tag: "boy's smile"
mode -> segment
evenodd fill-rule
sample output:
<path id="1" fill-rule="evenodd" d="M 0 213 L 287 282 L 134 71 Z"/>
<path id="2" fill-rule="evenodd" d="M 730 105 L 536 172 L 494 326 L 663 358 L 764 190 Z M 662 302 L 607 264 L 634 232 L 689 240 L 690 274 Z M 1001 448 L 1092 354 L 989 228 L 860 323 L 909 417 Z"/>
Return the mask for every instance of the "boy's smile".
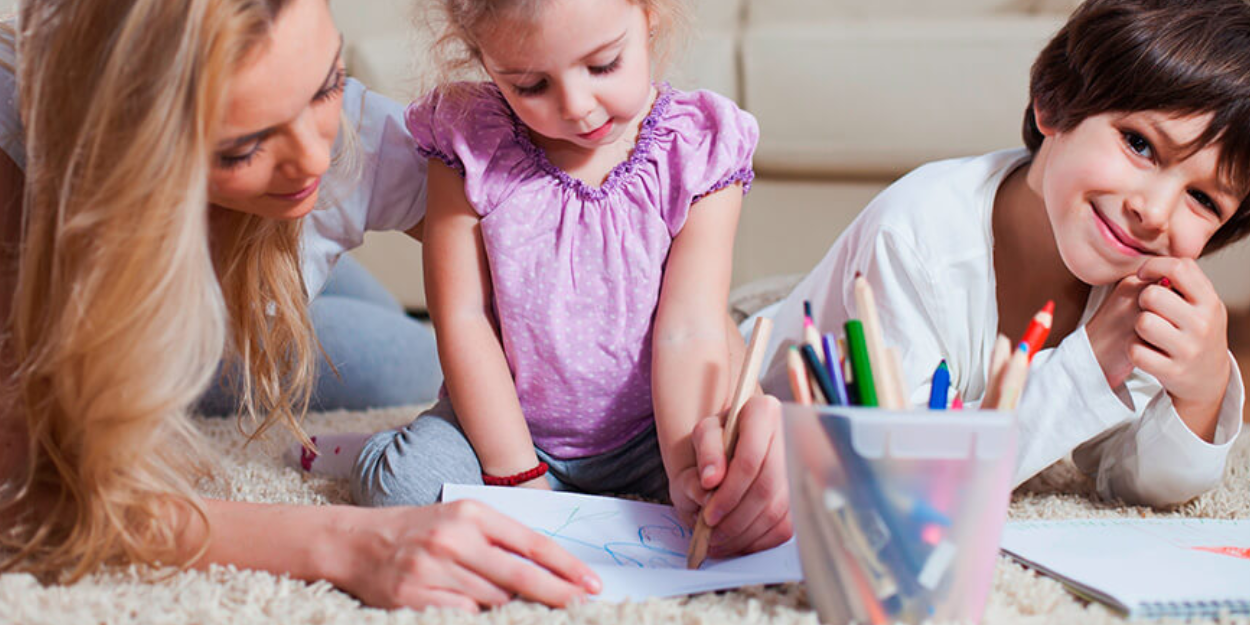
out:
<path id="1" fill-rule="evenodd" d="M 1214 143 L 1194 152 L 1189 146 L 1207 129 L 1211 115 L 1181 116 L 1149 111 L 1128 113 L 1105 113 L 1087 118 L 1069 131 L 1058 131 L 1039 122 L 1045 140 L 1029 169 L 1028 184 L 1044 203 L 1059 253 L 1068 271 L 1084 283 L 1092 285 L 1110 284 L 1132 274 L 1151 256 L 1197 258 L 1213 234 L 1237 210 L 1242 198 L 1229 189 L 1219 172 L 1219 145 Z"/>
<path id="2" fill-rule="evenodd" d="M 1098 210 L 1097 205 L 1092 206 L 1095 221 L 1100 232 L 1109 245 L 1127 256 L 1149 255 L 1153 253 L 1123 229 L 1109 220 Z"/>

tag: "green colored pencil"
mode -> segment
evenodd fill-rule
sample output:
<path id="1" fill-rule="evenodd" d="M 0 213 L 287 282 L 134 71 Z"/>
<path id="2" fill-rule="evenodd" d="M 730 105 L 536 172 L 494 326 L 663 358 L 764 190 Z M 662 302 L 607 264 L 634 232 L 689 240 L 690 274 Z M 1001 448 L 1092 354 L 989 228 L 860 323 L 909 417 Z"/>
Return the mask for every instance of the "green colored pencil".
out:
<path id="1" fill-rule="evenodd" d="M 873 378 L 872 364 L 870 359 L 863 325 L 861 321 L 852 319 L 845 323 L 846 340 L 848 348 L 847 355 L 850 359 L 860 406 L 875 407 L 879 405 Z"/>

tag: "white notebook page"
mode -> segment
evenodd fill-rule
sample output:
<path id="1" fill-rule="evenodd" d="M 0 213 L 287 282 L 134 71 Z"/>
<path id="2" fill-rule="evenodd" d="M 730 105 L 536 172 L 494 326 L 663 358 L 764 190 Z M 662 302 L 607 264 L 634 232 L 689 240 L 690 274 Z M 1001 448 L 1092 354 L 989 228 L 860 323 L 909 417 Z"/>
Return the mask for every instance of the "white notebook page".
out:
<path id="1" fill-rule="evenodd" d="M 1243 613 L 1250 608 L 1250 521 L 1187 519 L 1110 519 L 1096 520 L 1008 522 L 1003 532 L 1002 551 L 1061 580 L 1081 593 L 1106 602 L 1133 616 L 1214 614 L 1222 611 Z"/>

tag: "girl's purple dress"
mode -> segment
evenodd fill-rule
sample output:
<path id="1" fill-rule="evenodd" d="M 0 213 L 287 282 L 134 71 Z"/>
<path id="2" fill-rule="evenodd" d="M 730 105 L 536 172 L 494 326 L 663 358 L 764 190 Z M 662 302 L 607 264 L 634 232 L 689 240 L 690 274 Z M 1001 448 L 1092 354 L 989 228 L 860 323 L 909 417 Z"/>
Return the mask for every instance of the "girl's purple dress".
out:
<path id="1" fill-rule="evenodd" d="M 535 445 L 558 459 L 597 455 L 623 444 L 652 424 L 651 370 L 652 328 L 670 244 L 682 229 L 692 204 L 704 195 L 738 182 L 747 190 L 753 177 L 752 157 L 758 138 L 757 121 L 727 98 L 707 91 L 684 92 L 662 85 L 629 159 L 617 165 L 599 188 L 573 178 L 550 163 L 493 84 L 485 83 L 431 94 L 407 108 L 406 121 L 422 155 L 440 160 L 463 175 L 465 196 L 481 218 L 481 231 L 489 264 L 501 341 Z"/>

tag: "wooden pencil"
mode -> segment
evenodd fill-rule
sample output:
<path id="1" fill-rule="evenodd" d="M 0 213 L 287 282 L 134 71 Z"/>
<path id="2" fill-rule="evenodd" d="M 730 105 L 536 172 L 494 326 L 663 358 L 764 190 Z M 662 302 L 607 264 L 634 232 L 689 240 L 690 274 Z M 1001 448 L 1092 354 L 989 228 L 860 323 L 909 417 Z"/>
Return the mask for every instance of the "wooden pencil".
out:
<path id="1" fill-rule="evenodd" d="M 811 405 L 813 401 L 809 379 L 798 348 L 792 345 L 787 349 L 787 372 L 794 402 L 803 405 Z"/>
<path id="2" fill-rule="evenodd" d="M 992 350 L 988 376 L 986 384 L 986 389 L 981 404 L 983 409 L 995 409 L 1000 395 L 1000 386 L 1001 374 L 1010 356 L 1010 340 L 1004 335 L 1000 333 L 997 338 Z"/>
<path id="3" fill-rule="evenodd" d="M 912 407 L 909 400 L 906 379 L 902 364 L 901 355 L 896 346 L 888 346 L 885 349 L 892 376 L 895 382 L 894 390 L 895 396 L 893 403 L 897 409 L 908 409 Z"/>
<path id="4" fill-rule="evenodd" d="M 756 320 L 747 350 L 746 357 L 733 393 L 723 432 L 726 461 L 730 460 L 736 443 L 738 418 L 743 406 L 755 391 L 764 354 L 772 327 L 771 319 L 759 316 Z M 689 547 L 687 565 L 689 569 L 697 569 L 706 557 L 711 530 L 700 510 Z"/>
<path id="5" fill-rule="evenodd" d="M 1022 393 L 1027 377 L 1029 365 L 1029 351 L 1028 344 L 1021 342 L 1002 371 L 999 396 L 996 406 L 997 410 L 1014 410 Z"/>
<path id="6" fill-rule="evenodd" d="M 863 325 L 878 400 L 883 407 L 891 409 L 903 409 L 899 400 L 898 384 L 886 350 L 872 287 L 862 274 L 857 274 L 854 281 L 854 294 L 860 319 Z"/>

